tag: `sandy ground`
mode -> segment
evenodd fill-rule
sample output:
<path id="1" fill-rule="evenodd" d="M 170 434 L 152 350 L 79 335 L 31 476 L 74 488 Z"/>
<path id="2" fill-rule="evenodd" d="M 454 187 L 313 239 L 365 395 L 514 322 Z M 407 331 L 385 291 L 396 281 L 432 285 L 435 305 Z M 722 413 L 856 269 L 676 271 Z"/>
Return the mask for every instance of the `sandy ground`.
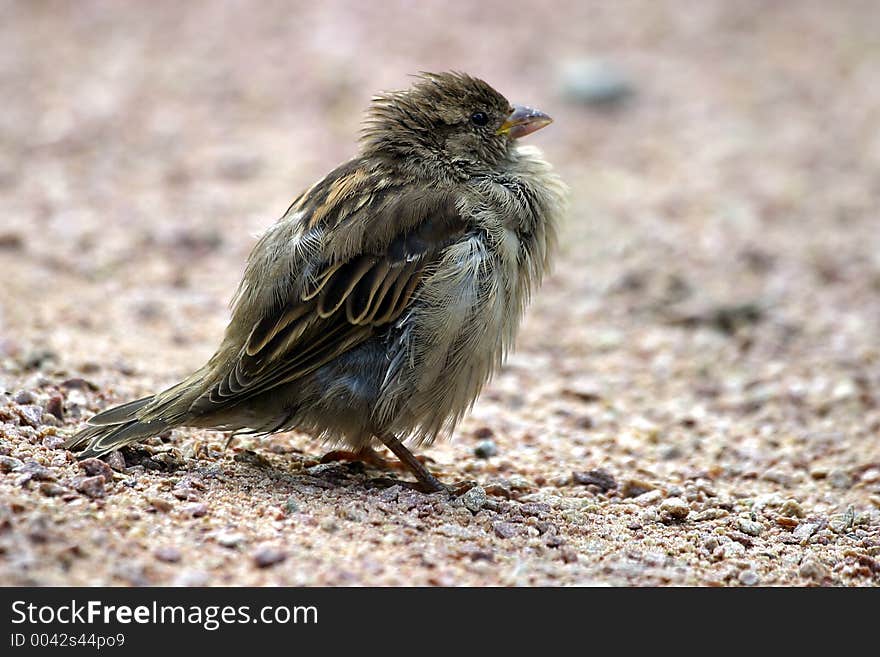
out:
<path id="1" fill-rule="evenodd" d="M 873 2 L 507 2 L 478 3 L 245 3 L 0 2 L 0 426 L 0 584 L 659 585 L 877 585 L 880 580 L 880 6 Z M 558 122 L 533 137 L 572 187 L 572 207 L 555 273 L 532 303 L 515 353 L 453 437 L 424 451 L 446 481 L 473 479 L 482 486 L 460 499 L 418 493 L 387 480 L 405 475 L 347 463 L 318 463 L 326 448 L 299 434 L 237 440 L 225 451 L 223 434 L 178 430 L 112 460 L 79 464 L 59 443 L 92 412 L 172 384 L 211 354 L 226 323 L 228 302 L 254 240 L 307 184 L 353 153 L 361 112 L 374 90 L 407 85 L 406 73 L 458 68 L 485 77 L 511 99 L 545 108 Z M 558 80 L 566 66 L 582 57 L 603 58 L 620 68 L 635 91 L 626 102 L 599 108 L 572 100 Z"/>

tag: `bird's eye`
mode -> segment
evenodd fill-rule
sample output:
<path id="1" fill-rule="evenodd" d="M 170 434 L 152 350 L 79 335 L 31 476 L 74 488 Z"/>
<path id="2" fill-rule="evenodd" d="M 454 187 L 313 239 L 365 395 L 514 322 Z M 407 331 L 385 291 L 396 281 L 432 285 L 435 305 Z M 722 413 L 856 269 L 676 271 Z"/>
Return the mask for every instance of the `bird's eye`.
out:
<path id="1" fill-rule="evenodd" d="M 484 112 L 479 111 L 472 114 L 470 118 L 471 122 L 475 125 L 481 127 L 487 125 L 489 121 L 489 116 Z"/>

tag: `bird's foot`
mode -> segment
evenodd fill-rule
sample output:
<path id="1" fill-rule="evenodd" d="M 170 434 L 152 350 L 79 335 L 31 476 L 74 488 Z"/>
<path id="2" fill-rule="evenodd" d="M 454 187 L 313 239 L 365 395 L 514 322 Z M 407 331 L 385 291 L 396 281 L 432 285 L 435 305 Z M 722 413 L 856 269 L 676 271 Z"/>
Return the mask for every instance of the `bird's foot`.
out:
<path id="1" fill-rule="evenodd" d="M 478 485 L 474 480 L 463 480 L 461 481 L 444 485 L 444 489 L 451 495 L 454 497 L 458 497 L 462 495 L 472 488 Z"/>
<path id="2" fill-rule="evenodd" d="M 405 464 L 399 461 L 391 460 L 385 458 L 377 451 L 370 447 L 365 447 L 358 450 L 333 450 L 323 455 L 320 459 L 320 463 L 328 463 L 338 461 L 357 461 L 365 463 L 381 470 L 389 470 L 408 471 L 409 469 Z M 415 456 L 416 460 L 423 464 L 434 461 L 429 457 L 421 456 Z"/>

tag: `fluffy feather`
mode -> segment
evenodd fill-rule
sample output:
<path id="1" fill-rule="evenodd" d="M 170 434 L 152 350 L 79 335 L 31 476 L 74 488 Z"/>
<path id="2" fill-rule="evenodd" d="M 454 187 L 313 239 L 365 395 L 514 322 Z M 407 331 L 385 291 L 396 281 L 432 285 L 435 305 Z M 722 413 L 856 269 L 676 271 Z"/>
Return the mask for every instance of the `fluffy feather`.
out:
<path id="1" fill-rule="evenodd" d="M 219 349 L 205 365 L 181 383 L 161 393 L 102 412 L 66 443 L 69 448 L 87 445 L 84 455 L 100 455 L 177 425 L 266 432 L 297 428 L 328 441 L 344 441 L 356 449 L 393 435 L 424 444 L 454 427 L 511 347 L 527 300 L 549 266 L 555 240 L 555 223 L 564 211 L 566 188 L 535 149 L 520 147 L 502 128 L 514 108 L 486 83 L 462 74 L 424 74 L 411 89 L 377 96 L 368 114 L 361 154 L 333 171 L 298 197 L 254 247 L 232 306 L 232 317 Z"/>

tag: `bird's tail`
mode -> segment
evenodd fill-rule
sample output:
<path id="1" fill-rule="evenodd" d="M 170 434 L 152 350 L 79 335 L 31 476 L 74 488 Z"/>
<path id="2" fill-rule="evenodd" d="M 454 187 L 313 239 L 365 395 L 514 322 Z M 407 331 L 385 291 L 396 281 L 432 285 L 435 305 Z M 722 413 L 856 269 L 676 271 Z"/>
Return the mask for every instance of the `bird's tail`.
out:
<path id="1" fill-rule="evenodd" d="M 160 420 L 145 422 L 135 419 L 116 424 L 90 425 L 78 432 L 67 440 L 64 445 L 66 449 L 75 449 L 86 444 L 85 449 L 78 454 L 78 458 L 82 459 L 101 456 L 118 449 L 128 444 L 139 441 L 160 433 L 170 426 L 167 422 Z"/>
<path id="2" fill-rule="evenodd" d="M 78 454 L 79 458 L 99 457 L 129 444 L 140 441 L 163 432 L 186 421 L 187 413 L 194 391 L 192 385 L 192 380 L 198 380 L 198 372 L 189 379 L 161 393 L 136 400 L 106 410 L 89 419 L 86 427 L 77 432 L 64 443 L 64 447 L 72 450 L 85 446 L 84 450 Z"/>

